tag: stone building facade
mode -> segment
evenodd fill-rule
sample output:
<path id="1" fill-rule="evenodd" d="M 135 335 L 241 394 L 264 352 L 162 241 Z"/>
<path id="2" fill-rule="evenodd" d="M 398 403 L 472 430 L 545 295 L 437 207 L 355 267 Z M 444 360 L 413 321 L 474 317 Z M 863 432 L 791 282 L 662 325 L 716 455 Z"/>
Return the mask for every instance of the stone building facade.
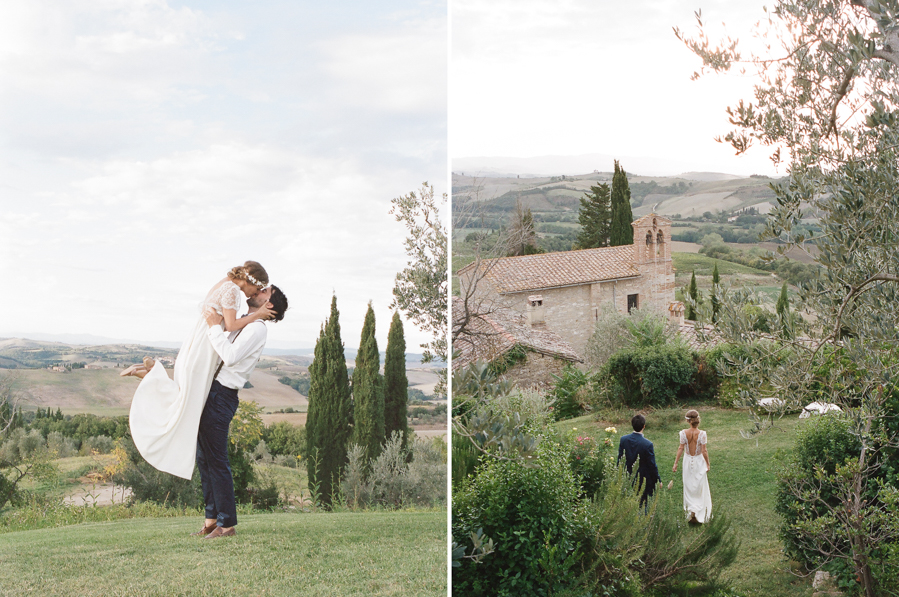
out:
<path id="1" fill-rule="evenodd" d="M 467 297 L 483 311 L 483 305 L 496 305 L 525 314 L 532 325 L 543 326 L 559 334 L 579 355 L 583 355 L 603 305 L 609 304 L 622 314 L 632 309 L 651 307 L 668 314 L 673 321 L 683 324 L 683 306 L 675 301 L 675 275 L 671 255 L 671 220 L 656 214 L 650 214 L 633 221 L 634 244 L 630 245 L 494 259 L 471 264 L 458 271 L 463 297 Z"/>
<path id="2" fill-rule="evenodd" d="M 476 361 L 484 361 L 493 365 L 502 377 L 523 388 L 549 389 L 554 383 L 553 375 L 560 375 L 567 365 L 580 363 L 581 359 L 571 346 L 558 335 L 541 324 L 531 325 L 526 315 L 510 309 L 499 308 L 484 314 L 472 313 L 467 325 L 467 333 L 459 337 L 453 346 L 454 354 L 452 365 L 454 371 L 463 368 Z M 460 298 L 453 297 L 454 326 L 459 324 L 458 318 L 464 311 Z"/>

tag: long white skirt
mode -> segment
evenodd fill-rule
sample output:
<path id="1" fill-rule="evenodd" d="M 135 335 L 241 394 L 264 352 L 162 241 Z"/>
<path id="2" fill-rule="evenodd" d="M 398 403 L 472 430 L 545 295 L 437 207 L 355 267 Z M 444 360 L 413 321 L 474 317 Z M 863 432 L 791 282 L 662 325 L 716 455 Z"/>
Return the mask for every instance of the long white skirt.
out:
<path id="1" fill-rule="evenodd" d="M 705 523 L 711 516 L 712 510 L 712 504 L 707 476 L 707 465 L 702 455 L 692 456 L 685 454 L 682 469 L 682 473 L 684 492 L 684 509 L 689 520 L 691 513 L 695 514 L 696 520 L 701 523 Z"/>
<path id="2" fill-rule="evenodd" d="M 182 345 L 175 363 L 174 380 L 170 379 L 159 361 L 142 380 L 135 393 L 130 409 L 129 424 L 135 445 L 145 460 L 159 470 L 190 480 L 195 466 L 197 438 L 200 419 L 211 385 L 214 374 L 220 360 L 206 335 L 208 324 L 201 316 L 192 333 Z"/>

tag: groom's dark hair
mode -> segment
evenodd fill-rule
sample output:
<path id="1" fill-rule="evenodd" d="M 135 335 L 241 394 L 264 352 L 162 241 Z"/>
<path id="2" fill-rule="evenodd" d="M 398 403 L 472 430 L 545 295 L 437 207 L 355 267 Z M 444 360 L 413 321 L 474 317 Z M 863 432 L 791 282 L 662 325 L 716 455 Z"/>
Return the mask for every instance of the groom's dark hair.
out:
<path id="1" fill-rule="evenodd" d="M 288 302 L 287 298 L 281 290 L 274 285 L 271 285 L 272 292 L 269 301 L 272 305 L 272 310 L 274 313 L 271 321 L 277 322 L 282 320 L 286 311 L 288 308 Z"/>
<path id="2" fill-rule="evenodd" d="M 631 420 L 632 426 L 635 432 L 642 431 L 645 427 L 646 421 L 645 417 L 641 414 L 636 414 Z"/>

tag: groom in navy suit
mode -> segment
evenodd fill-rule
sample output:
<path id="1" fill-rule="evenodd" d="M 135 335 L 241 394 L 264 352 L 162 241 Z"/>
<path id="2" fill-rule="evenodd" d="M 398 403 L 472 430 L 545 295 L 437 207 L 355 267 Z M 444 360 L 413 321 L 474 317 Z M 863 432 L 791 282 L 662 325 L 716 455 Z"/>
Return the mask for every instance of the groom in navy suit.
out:
<path id="1" fill-rule="evenodd" d="M 645 416 L 638 414 L 633 417 L 631 421 L 634 432 L 630 434 L 622 436 L 619 443 L 618 458 L 619 463 L 624 454 L 627 472 L 631 474 L 635 461 L 638 462 L 637 476 L 644 485 L 644 489 L 641 501 L 641 505 L 645 504 L 648 498 L 652 496 L 656 486 L 661 481 L 654 456 L 654 451 L 652 442 L 646 439 L 643 434 L 646 422 Z"/>

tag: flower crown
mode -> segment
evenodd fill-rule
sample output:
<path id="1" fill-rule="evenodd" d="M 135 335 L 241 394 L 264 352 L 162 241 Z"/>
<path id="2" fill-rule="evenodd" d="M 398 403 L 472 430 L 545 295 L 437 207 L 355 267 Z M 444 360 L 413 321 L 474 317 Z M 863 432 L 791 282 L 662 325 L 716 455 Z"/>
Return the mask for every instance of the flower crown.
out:
<path id="1" fill-rule="evenodd" d="M 255 286 L 262 288 L 266 285 L 260 282 L 248 272 L 244 271 L 247 281 L 248 281 Z"/>

